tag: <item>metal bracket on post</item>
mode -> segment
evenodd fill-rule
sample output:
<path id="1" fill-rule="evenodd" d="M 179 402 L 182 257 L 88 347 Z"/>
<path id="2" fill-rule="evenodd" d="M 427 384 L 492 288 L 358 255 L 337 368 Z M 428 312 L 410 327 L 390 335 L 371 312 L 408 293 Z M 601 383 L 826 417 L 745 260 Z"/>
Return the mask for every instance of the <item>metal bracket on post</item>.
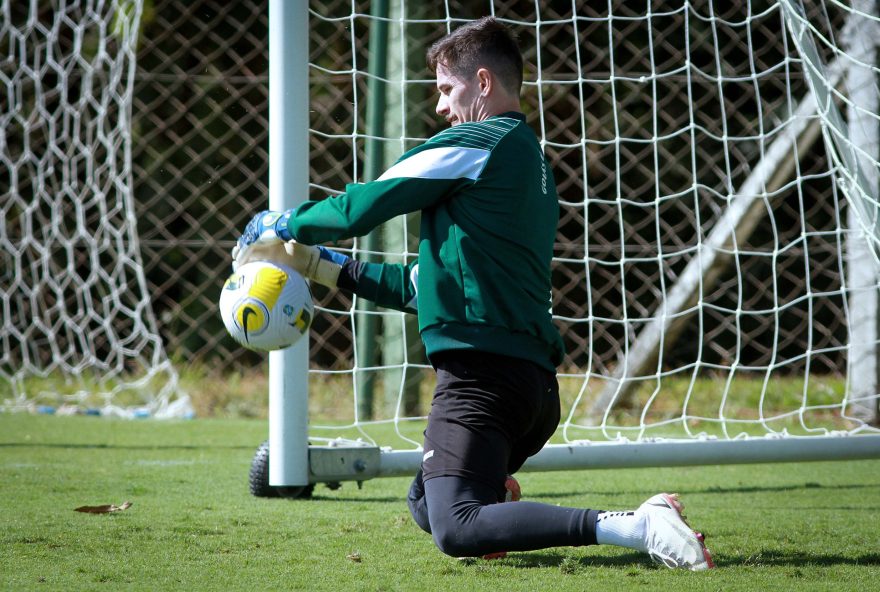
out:
<path id="1" fill-rule="evenodd" d="M 373 446 L 310 446 L 309 451 L 309 464 L 310 482 L 315 483 L 341 481 L 363 481 L 379 476 L 380 466 L 380 448 Z"/>

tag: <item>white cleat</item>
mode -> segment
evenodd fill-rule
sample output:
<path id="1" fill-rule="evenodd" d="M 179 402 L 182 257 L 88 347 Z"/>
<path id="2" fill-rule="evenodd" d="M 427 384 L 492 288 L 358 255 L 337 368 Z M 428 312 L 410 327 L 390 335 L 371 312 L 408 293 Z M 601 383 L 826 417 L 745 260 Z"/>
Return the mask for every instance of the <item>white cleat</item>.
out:
<path id="1" fill-rule="evenodd" d="M 692 530 L 682 514 L 683 507 L 676 494 L 661 493 L 654 496 L 642 504 L 637 511 L 644 515 L 646 526 L 645 546 L 652 559 L 670 568 L 684 568 L 694 571 L 704 570 L 716 567 L 709 551 L 705 546 L 703 535 Z"/>

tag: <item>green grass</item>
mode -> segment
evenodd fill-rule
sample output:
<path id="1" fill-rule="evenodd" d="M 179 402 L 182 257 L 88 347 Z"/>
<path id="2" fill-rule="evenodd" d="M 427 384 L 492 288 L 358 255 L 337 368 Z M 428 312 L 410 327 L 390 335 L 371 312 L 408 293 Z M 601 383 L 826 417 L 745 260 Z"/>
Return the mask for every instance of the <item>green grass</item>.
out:
<path id="1" fill-rule="evenodd" d="M 217 419 L 183 422 L 119 421 L 87 417 L 58 417 L 0 414 L 0 590 L 267 590 L 400 591 L 617 590 L 870 590 L 880 581 L 880 461 L 872 461 L 522 474 L 521 481 L 526 498 L 555 504 L 612 509 L 633 507 L 660 489 L 681 492 L 693 524 L 706 532 L 720 569 L 707 573 L 675 572 L 654 566 L 638 554 L 609 547 L 563 548 L 512 554 L 504 560 L 464 562 L 444 557 L 409 518 L 405 503 L 406 479 L 369 480 L 360 490 L 348 482 L 335 492 L 319 485 L 312 500 L 253 499 L 247 491 L 247 471 L 255 447 L 268 433 L 264 420 Z M 134 502 L 130 510 L 109 516 L 74 513 L 75 506 L 126 502 Z"/>

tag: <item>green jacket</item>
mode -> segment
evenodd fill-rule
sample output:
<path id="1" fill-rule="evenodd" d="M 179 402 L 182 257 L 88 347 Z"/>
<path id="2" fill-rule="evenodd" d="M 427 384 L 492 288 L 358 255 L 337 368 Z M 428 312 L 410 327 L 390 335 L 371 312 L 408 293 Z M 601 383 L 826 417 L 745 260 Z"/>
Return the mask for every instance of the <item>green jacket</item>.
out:
<path id="1" fill-rule="evenodd" d="M 551 320 L 551 290 L 550 267 L 559 213 L 556 189 L 552 174 L 535 136 L 520 113 L 506 113 L 480 122 L 464 123 L 442 131 L 404 155 L 375 182 L 347 185 L 345 194 L 299 205 L 287 226 L 296 240 L 310 245 L 364 235 L 378 225 L 398 215 L 421 210 L 419 258 L 408 265 L 363 263 L 355 291 L 358 295 L 386 307 L 418 313 L 420 331 L 428 355 L 451 349 L 471 349 L 529 359 L 553 371 L 565 355 L 562 341 Z"/>

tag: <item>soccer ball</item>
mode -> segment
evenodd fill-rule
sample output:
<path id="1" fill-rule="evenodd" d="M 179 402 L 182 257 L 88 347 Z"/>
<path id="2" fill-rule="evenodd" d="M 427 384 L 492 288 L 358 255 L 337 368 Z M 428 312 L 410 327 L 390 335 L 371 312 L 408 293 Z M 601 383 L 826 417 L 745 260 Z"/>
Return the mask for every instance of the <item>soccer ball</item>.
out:
<path id="1" fill-rule="evenodd" d="M 227 331 L 238 343 L 249 349 L 260 351 L 273 351 L 291 346 L 307 333 L 313 317 L 314 307 L 308 285 L 298 273 L 284 265 L 267 261 L 254 261 L 241 266 L 225 282 L 220 298 L 220 313 Z"/>

